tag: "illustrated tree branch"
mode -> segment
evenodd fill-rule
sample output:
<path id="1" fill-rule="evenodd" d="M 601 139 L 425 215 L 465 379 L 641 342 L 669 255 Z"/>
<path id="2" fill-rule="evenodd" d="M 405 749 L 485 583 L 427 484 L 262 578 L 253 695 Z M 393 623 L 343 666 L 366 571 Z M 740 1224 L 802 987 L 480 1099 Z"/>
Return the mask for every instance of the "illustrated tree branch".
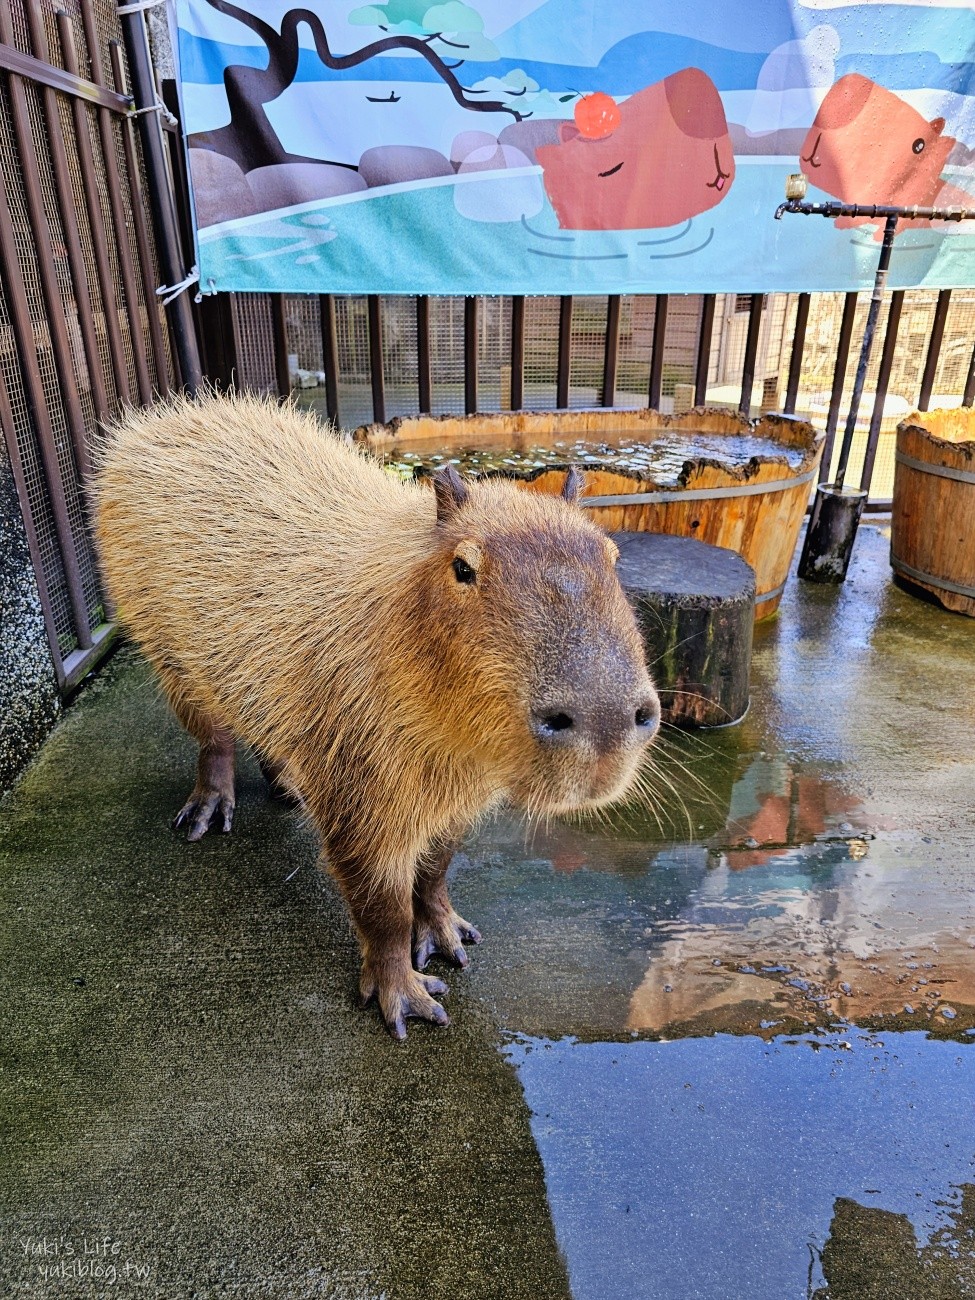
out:
<path id="1" fill-rule="evenodd" d="M 246 25 L 267 46 L 269 57 L 266 69 L 235 65 L 225 68 L 224 81 L 231 117 L 229 125 L 193 137 L 192 144 L 222 153 L 236 161 L 244 171 L 284 162 L 326 161 L 288 153 L 282 146 L 263 107 L 281 95 L 296 79 L 300 50 L 297 30 L 305 23 L 311 32 L 317 55 L 325 66 L 335 71 L 350 69 L 391 50 L 411 50 L 423 57 L 449 89 L 454 100 L 467 111 L 506 113 L 519 122 L 526 116 L 498 100 L 469 100 L 469 93 L 453 73 L 460 63 L 448 65 L 432 47 L 432 41 L 444 39 L 440 34 L 422 37 L 395 35 L 384 37 L 346 55 L 334 55 L 320 17 L 311 10 L 300 8 L 289 10 L 283 17 L 280 33 L 258 16 L 228 0 L 206 0 L 213 9 Z M 332 164 L 353 168 L 355 164 Z"/>

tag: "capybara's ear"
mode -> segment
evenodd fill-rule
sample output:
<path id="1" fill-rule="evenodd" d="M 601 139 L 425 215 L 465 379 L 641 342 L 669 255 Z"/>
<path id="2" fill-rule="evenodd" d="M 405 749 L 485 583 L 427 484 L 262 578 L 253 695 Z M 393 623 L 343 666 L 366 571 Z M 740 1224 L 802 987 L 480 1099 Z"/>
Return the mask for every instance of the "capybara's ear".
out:
<path id="1" fill-rule="evenodd" d="M 577 504 L 581 494 L 584 483 L 584 478 L 581 472 L 574 465 L 569 468 L 565 478 L 561 494 L 564 500 L 571 504 Z"/>
<path id="2" fill-rule="evenodd" d="M 946 123 L 944 117 L 936 117 L 930 121 L 930 125 L 937 135 L 941 135 L 944 129 Z"/>
<path id="3" fill-rule="evenodd" d="M 437 523 L 441 524 L 449 520 L 468 498 L 468 489 L 452 464 L 447 464 L 436 471 L 432 478 L 436 500 Z"/>

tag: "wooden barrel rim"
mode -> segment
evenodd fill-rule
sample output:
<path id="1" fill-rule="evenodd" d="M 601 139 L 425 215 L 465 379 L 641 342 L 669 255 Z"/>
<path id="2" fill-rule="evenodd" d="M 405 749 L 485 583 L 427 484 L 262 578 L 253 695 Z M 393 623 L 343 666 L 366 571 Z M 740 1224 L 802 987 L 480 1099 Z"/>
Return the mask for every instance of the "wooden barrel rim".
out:
<path id="1" fill-rule="evenodd" d="M 898 450 L 895 454 L 896 462 L 918 472 L 961 482 L 975 484 L 975 472 L 970 472 L 919 460 Z"/>
<path id="2" fill-rule="evenodd" d="M 787 479 L 724 487 L 686 490 L 678 488 L 666 491 L 638 492 L 624 494 L 583 496 L 578 503 L 582 508 L 595 508 L 615 506 L 679 503 L 769 494 L 788 490 L 811 481 L 816 472 L 815 467 L 800 475 Z"/>

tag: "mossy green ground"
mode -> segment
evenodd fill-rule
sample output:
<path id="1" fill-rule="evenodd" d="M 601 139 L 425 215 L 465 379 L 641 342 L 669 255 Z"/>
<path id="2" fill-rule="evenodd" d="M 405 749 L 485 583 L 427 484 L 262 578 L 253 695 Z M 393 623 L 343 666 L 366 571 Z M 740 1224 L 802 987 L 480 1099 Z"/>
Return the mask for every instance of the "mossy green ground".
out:
<path id="1" fill-rule="evenodd" d="M 194 751 L 163 705 L 147 670 L 132 652 L 123 652 L 80 698 L 0 814 L 0 918 L 5 1017 L 0 1123 L 5 1136 L 0 1181 L 4 1225 L 0 1264 L 5 1292 L 32 1296 L 49 1290 L 20 1243 L 30 1237 L 119 1240 L 120 1259 L 151 1268 L 150 1294 L 173 1297 L 233 1294 L 281 1296 L 565 1296 L 566 1286 L 545 1201 L 542 1174 L 516 1078 L 497 1052 L 497 1031 L 488 1011 L 455 979 L 450 1002 L 456 1024 L 443 1034 L 416 1029 L 402 1049 L 356 1003 L 357 949 L 336 889 L 316 868 L 316 843 L 297 815 L 270 803 L 254 762 L 243 763 L 236 831 L 189 847 L 167 825 L 191 778 Z M 64 1282 L 54 1294 L 101 1294 L 100 1287 Z M 103 1294 L 129 1293 L 121 1280 Z"/>

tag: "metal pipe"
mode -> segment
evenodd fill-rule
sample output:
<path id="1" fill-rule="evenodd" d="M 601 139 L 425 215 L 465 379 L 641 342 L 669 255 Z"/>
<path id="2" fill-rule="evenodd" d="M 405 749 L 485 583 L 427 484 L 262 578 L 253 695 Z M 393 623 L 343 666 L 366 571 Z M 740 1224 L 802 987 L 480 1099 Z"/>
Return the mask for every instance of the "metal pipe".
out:
<path id="1" fill-rule="evenodd" d="M 367 296 L 368 337 L 373 415 L 374 423 L 386 423 L 382 312 L 380 295 L 372 294 Z"/>
<path id="2" fill-rule="evenodd" d="M 951 289 L 942 289 L 939 293 L 929 343 L 918 402 L 918 411 L 928 411 L 937 370 L 951 297 Z"/>
<path id="3" fill-rule="evenodd" d="M 565 409 L 569 408 L 570 373 L 571 369 L 571 343 L 573 298 L 564 294 L 560 300 L 557 360 L 556 409 Z"/>
<path id="4" fill-rule="evenodd" d="M 280 293 L 271 293 L 270 297 L 271 317 L 276 383 L 279 397 L 283 400 L 289 399 L 291 391 L 291 374 L 288 355 L 287 323 L 285 310 L 284 295 Z"/>
<path id="5" fill-rule="evenodd" d="M 838 489 L 842 489 L 848 467 L 864 385 L 888 272 L 899 213 L 895 211 L 886 217 L 883 239 L 868 312 L 855 380 L 834 484 Z"/>
<path id="6" fill-rule="evenodd" d="M 511 410 L 521 410 L 524 406 L 525 319 L 525 296 L 518 295 L 511 298 L 511 363 L 510 406 Z"/>
<path id="7" fill-rule="evenodd" d="M 888 314 L 884 341 L 877 378 L 874 406 L 870 423 L 861 476 L 860 487 L 866 492 L 869 488 L 876 457 L 885 403 L 892 370 L 901 313 L 905 294 L 905 290 L 894 290 Z"/>
<path id="8" fill-rule="evenodd" d="M 320 298 L 320 322 L 322 338 L 322 354 L 326 393 L 326 410 L 328 417 L 336 428 L 340 428 L 340 414 L 338 388 L 339 370 L 335 304 L 332 294 L 322 294 Z"/>
<path id="9" fill-rule="evenodd" d="M 829 477 L 836 431 L 856 313 L 858 295 L 854 292 L 848 292 L 845 296 L 838 343 L 834 366 L 833 379 L 825 429 L 825 442 L 820 466 L 819 481 L 826 482 Z"/>
<path id="10" fill-rule="evenodd" d="M 833 202 L 819 203 L 808 203 L 792 200 L 779 204 L 774 215 L 777 220 L 785 213 L 804 215 L 816 215 L 828 217 L 859 217 L 871 219 L 893 217 L 905 220 L 926 220 L 961 221 L 975 219 L 975 209 L 960 208 L 906 207 L 891 205 L 868 205 Z"/>
<path id="11" fill-rule="evenodd" d="M 181 255 L 170 179 L 158 111 L 140 111 L 138 121 L 161 275 L 168 286 L 182 283 L 187 274 Z M 121 12 L 120 19 L 132 83 L 134 102 L 137 110 L 153 110 L 157 102 L 157 93 L 143 11 Z M 195 395 L 204 380 L 188 291 L 183 291 L 166 308 L 172 339 L 184 385 L 191 395 Z"/>
<path id="12" fill-rule="evenodd" d="M 657 294 L 655 298 L 654 315 L 654 324 L 649 377 L 648 406 L 652 409 L 659 409 L 662 393 L 662 378 L 664 358 L 665 339 L 669 300 L 667 294 Z"/>
<path id="13" fill-rule="evenodd" d="M 464 313 L 464 398 L 466 414 L 475 414 L 477 410 L 478 390 L 478 357 L 479 301 L 476 296 L 465 297 Z"/>
<path id="14" fill-rule="evenodd" d="M 601 396 L 601 406 L 610 408 L 615 404 L 620 330 L 621 304 L 620 295 L 608 295 L 607 306 L 606 328 L 604 342 L 603 378 Z"/>
<path id="15" fill-rule="evenodd" d="M 419 295 L 416 300 L 417 368 L 418 390 L 418 403 L 420 412 L 426 414 L 432 413 L 432 369 L 430 323 L 430 300 L 428 295 Z"/>
<path id="16" fill-rule="evenodd" d="M 777 220 L 786 212 L 804 215 L 885 218 L 884 232 L 835 482 L 818 484 L 798 569 L 799 577 L 812 581 L 842 583 L 845 579 L 860 518 L 864 508 L 877 445 L 884 397 L 892 363 L 903 293 L 899 290 L 893 298 L 860 489 L 843 488 L 854 434 L 898 220 L 934 220 L 959 221 L 975 219 L 975 209 L 904 208 L 894 206 L 832 203 L 808 204 L 791 197 L 774 212 Z M 971 401 L 975 360 L 975 353 L 965 400 Z M 793 194 L 792 181 L 805 182 L 800 175 L 787 180 L 787 194 Z"/>

